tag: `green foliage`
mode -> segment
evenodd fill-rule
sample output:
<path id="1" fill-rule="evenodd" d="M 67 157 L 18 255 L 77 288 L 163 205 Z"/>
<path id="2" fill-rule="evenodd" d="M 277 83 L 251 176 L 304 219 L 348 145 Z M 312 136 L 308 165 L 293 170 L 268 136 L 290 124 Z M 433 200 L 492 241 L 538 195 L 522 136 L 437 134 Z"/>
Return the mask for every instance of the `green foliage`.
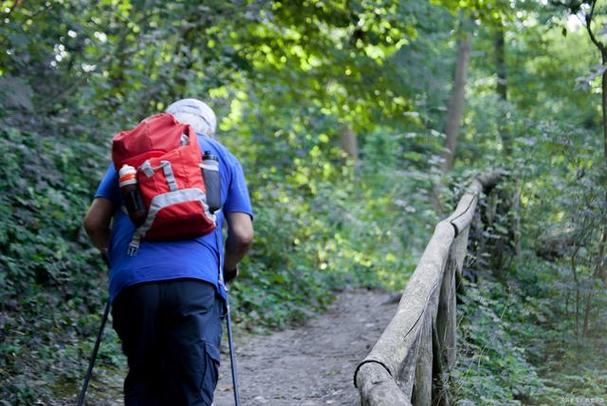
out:
<path id="1" fill-rule="evenodd" d="M 478 287 L 469 284 L 461 306 L 458 307 L 458 318 L 462 318 L 459 328 L 462 335 L 459 350 L 460 358 L 452 378 L 452 390 L 457 399 L 471 399 L 474 403 L 491 404 L 514 404 L 527 403 L 541 392 L 543 385 L 535 368 L 527 361 L 525 348 L 514 343 L 512 335 L 514 330 L 511 319 L 516 318 L 521 307 L 519 302 L 505 291 L 502 285 L 494 283 L 484 283 Z"/>
<path id="2" fill-rule="evenodd" d="M 604 391 L 605 373 L 605 349 L 602 343 L 602 328 L 593 331 L 590 337 L 582 340 L 571 334 L 575 323 L 567 314 L 568 301 L 553 301 L 554 296 L 563 297 L 562 289 L 568 289 L 558 275 L 555 279 L 554 266 L 531 254 L 527 254 L 511 267 L 515 272 L 511 273 L 507 286 L 484 277 L 478 285 L 469 284 L 458 310 L 461 314 L 460 331 L 462 335 L 459 347 L 461 356 L 453 376 L 452 387 L 457 398 L 467 399 L 485 404 L 553 404 L 593 402 L 600 404 L 606 400 Z"/>
<path id="3" fill-rule="evenodd" d="M 16 2 L 0 0 L 0 188 L 0 375 L 2 399 L 15 403 L 47 402 L 73 395 L 91 347 L 105 295 L 106 279 L 102 264 L 81 230 L 81 219 L 109 157 L 110 135 L 184 96 L 208 99 L 220 117 L 219 137 L 244 163 L 255 210 L 256 242 L 233 289 L 235 320 L 250 330 L 301 321 L 331 303 L 331 291 L 347 285 L 403 287 L 437 221 L 436 206 L 448 207 L 458 190 L 449 190 L 440 203 L 434 194 L 445 177 L 455 184 L 482 167 L 501 166 L 509 168 L 513 183 L 500 193 L 519 195 L 523 258 L 506 265 L 503 283 L 513 278 L 516 288 L 491 282 L 471 290 L 462 309 L 465 358 L 456 373 L 455 390 L 459 397 L 482 403 L 524 403 L 533 399 L 551 404 L 598 395 L 607 367 L 584 355 L 604 347 L 605 306 L 604 283 L 597 277 L 605 219 L 605 173 L 600 154 L 599 80 L 592 67 L 599 61 L 583 30 L 566 27 L 570 19 L 558 9 L 527 1 L 398 1 L 394 0 L 318 1 L 160 1 L 138 0 Z M 454 172 L 445 176 L 440 168 L 444 142 L 443 128 L 455 50 L 456 10 L 472 18 L 475 28 L 465 110 Z M 574 234 L 576 271 L 571 267 L 572 253 L 545 263 L 532 254 L 548 229 Z M 496 95 L 495 28 L 503 26 L 506 42 L 507 100 Z M 107 378 L 124 365 L 113 332 L 102 348 L 100 375 Z M 360 155 L 355 161 L 339 145 L 345 130 L 356 134 Z M 512 155 L 504 154 L 504 131 L 512 138 Z M 583 14 L 588 1 L 567 2 Z M 506 236 L 497 224 L 488 234 Z"/>
<path id="4" fill-rule="evenodd" d="M 256 242 L 243 267 L 243 275 L 235 285 L 237 308 L 246 312 L 252 324 L 263 323 L 278 326 L 291 319 L 303 319 L 310 314 L 310 303 L 323 307 L 331 301 L 326 290 L 350 283 L 372 286 L 380 282 L 401 289 L 407 275 L 414 268 L 417 254 L 424 244 L 435 218 L 427 203 L 431 179 L 412 167 L 408 174 L 393 170 L 402 151 L 393 147 L 403 137 L 379 134 L 373 139 L 385 141 L 364 149 L 365 159 L 356 169 L 346 160 L 342 152 L 330 143 L 331 122 L 309 108 L 305 114 L 278 114 L 273 142 L 262 142 L 263 148 L 255 149 L 256 169 L 261 176 L 251 179 L 250 186 L 256 209 Z M 226 143 L 244 157 L 246 169 L 251 149 L 226 136 Z M 405 239 L 402 234 L 393 232 L 396 228 L 411 232 L 418 231 L 418 235 Z M 244 119 L 238 130 L 247 133 L 249 120 Z M 403 216 L 401 212 L 410 213 L 419 211 L 419 216 Z M 273 158 L 294 156 L 293 160 Z M 418 188 L 417 192 L 408 196 L 413 188 Z M 414 249 L 406 253 L 404 246 Z M 316 140 L 310 133 L 319 135 Z M 394 252 L 404 252 L 398 257 Z M 286 122 L 277 121 L 284 117 Z"/>
<path id="5" fill-rule="evenodd" d="M 81 338 L 93 335 L 100 321 L 99 313 L 105 296 L 106 285 L 102 263 L 81 232 L 81 219 L 88 202 L 88 196 L 100 172 L 99 154 L 105 154 L 104 149 L 84 139 L 70 137 L 69 145 L 64 138 L 48 138 L 32 131 L 21 131 L 11 127 L 4 127 L 0 141 L 0 153 L 3 157 L 0 187 L 7 192 L 1 197 L 0 242 L 0 266 L 2 270 L 0 281 L 0 307 L 2 314 L 0 321 L 0 379 L 2 383 L 2 398 L 8 401 L 34 402 L 47 393 L 48 387 L 69 385 L 73 390 L 85 367 L 86 355 L 93 345 Z M 101 365 L 117 365 L 118 346 L 114 338 L 104 349 L 101 355 Z"/>

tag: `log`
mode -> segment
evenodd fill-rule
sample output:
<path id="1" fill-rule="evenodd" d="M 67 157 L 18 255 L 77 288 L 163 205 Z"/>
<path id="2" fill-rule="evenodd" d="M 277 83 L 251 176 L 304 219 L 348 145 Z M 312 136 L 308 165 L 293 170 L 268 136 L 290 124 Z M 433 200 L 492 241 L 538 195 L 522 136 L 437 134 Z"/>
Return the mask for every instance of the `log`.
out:
<path id="1" fill-rule="evenodd" d="M 509 176 L 509 174 L 506 170 L 502 169 L 497 169 L 495 170 L 479 174 L 474 178 L 480 182 L 483 188 L 482 190 L 486 193 L 492 188 L 504 177 Z"/>
<path id="2" fill-rule="evenodd" d="M 451 254 L 453 258 L 456 272 L 461 275 L 463 268 L 465 259 L 467 255 L 468 240 L 470 228 L 469 224 L 463 231 L 461 231 L 453 243 L 451 249 Z"/>
<path id="3" fill-rule="evenodd" d="M 359 389 L 362 405 L 409 405 L 413 396 L 416 405 L 429 405 L 435 402 L 443 405 L 448 404 L 445 377 L 455 362 L 456 346 L 456 279 L 460 279 L 467 248 L 469 227 L 475 215 L 479 197 L 484 190 L 491 188 L 505 175 L 504 171 L 497 170 L 476 176 L 468 185 L 453 214 L 436 225 L 434 232 L 402 296 L 396 313 L 368 355 L 358 366 L 354 374 L 354 384 Z M 433 388 L 433 376 L 440 373 L 439 389 Z"/>
<path id="4" fill-rule="evenodd" d="M 400 406 L 411 406 L 410 398 L 405 396 L 398 386 L 396 382 L 387 370 L 381 365 L 374 363 L 366 363 L 360 365 L 355 376 L 362 378 L 357 381 L 358 388 L 361 394 L 361 403 L 363 406 L 372 405 Z"/>
<path id="5" fill-rule="evenodd" d="M 440 355 L 445 358 L 447 365 L 447 370 L 455 363 L 456 343 L 456 301 L 455 276 L 456 264 L 452 254 L 450 256 L 444 274 L 441 289 L 436 321 L 437 336 L 443 353 Z"/>
<path id="6" fill-rule="evenodd" d="M 536 255 L 548 261 L 554 262 L 556 260 L 563 257 L 570 256 L 574 250 L 576 243 L 576 229 L 562 227 L 564 228 L 558 229 L 558 228 L 546 231 L 537 238 L 534 248 Z"/>
<path id="7" fill-rule="evenodd" d="M 448 383 L 448 371 L 444 357 L 436 326 L 435 324 L 432 329 L 433 360 L 433 373 L 435 377 L 434 382 L 432 402 L 434 405 L 441 406 L 447 406 L 451 403 L 449 402 Z"/>
<path id="8" fill-rule="evenodd" d="M 417 362 L 414 389 L 414 404 L 419 405 L 430 405 L 432 401 L 433 363 L 432 332 L 433 318 L 430 311 L 426 313 L 420 336 L 420 342 L 418 346 Z"/>
<path id="9" fill-rule="evenodd" d="M 369 354 L 362 362 L 377 361 L 385 366 L 390 375 L 402 383 L 401 388 L 406 396 L 410 399 L 417 358 L 417 346 L 422 329 L 428 304 L 433 301 L 433 296 L 438 296 L 443 275 L 443 271 L 448 255 L 450 246 L 455 234 L 452 226 L 448 222 L 442 221 L 436 226 L 435 231 L 421 258 L 415 271 L 406 287 L 395 316 L 391 321 Z M 362 395 L 362 387 L 368 386 L 371 377 L 362 372 L 382 367 L 374 364 L 371 368 L 358 369 L 354 379 Z M 371 399 L 371 404 L 378 405 L 382 404 L 380 399 L 374 397 L 375 395 L 366 393 L 363 397 Z"/>
<path id="10" fill-rule="evenodd" d="M 469 226 L 475 211 L 478 199 L 482 186 L 479 182 L 475 180 L 460 199 L 456 209 L 445 221 L 448 221 L 454 228 L 456 235 Z"/>

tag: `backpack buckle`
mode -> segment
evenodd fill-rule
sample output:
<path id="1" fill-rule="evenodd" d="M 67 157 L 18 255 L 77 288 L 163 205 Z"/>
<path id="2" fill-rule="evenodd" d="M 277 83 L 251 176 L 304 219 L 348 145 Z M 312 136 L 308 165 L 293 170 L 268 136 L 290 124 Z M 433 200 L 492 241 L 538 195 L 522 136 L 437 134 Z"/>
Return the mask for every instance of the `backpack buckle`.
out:
<path id="1" fill-rule="evenodd" d="M 140 245 L 141 239 L 140 237 L 136 236 L 131 241 L 128 247 L 127 251 L 127 255 L 130 256 L 136 256 Z"/>

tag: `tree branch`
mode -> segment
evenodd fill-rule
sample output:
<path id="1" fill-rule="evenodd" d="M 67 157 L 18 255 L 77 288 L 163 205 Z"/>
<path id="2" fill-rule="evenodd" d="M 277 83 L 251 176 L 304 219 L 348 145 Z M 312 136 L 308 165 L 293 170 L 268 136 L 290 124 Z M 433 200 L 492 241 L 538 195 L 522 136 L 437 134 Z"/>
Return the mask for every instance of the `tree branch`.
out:
<path id="1" fill-rule="evenodd" d="M 16 8 L 19 7 L 19 6 L 22 1 L 23 0 L 16 0 L 13 5 L 10 9 L 8 13 L 5 16 L 5 18 L 10 18 L 11 15 Z"/>
<path id="2" fill-rule="evenodd" d="M 591 24 L 594 13 L 597 0 L 592 0 L 592 4 L 590 12 L 586 15 L 585 20 L 586 23 L 585 26 L 591 40 L 595 45 L 601 52 L 603 57 L 607 52 L 607 48 L 604 43 L 598 40 L 595 35 L 591 28 Z"/>

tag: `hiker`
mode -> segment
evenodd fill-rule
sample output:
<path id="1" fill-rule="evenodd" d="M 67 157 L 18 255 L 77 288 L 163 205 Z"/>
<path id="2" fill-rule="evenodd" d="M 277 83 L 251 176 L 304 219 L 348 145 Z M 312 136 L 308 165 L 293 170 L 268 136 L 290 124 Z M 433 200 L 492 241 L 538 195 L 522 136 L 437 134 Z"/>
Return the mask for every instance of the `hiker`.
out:
<path id="1" fill-rule="evenodd" d="M 110 261 L 109 293 L 112 304 L 113 326 L 121 340 L 124 353 L 127 357 L 129 370 L 124 383 L 125 405 L 211 405 L 217 381 L 220 358 L 221 320 L 225 317 L 226 291 L 224 286 L 238 275 L 237 265 L 246 253 L 252 242 L 253 234 L 251 204 L 242 168 L 238 160 L 215 138 L 216 118 L 212 109 L 198 99 L 182 99 L 170 105 L 161 119 L 181 124 L 189 124 L 194 131 L 199 145 L 201 154 L 210 152 L 219 162 L 220 196 L 221 209 L 215 212 L 215 229 L 208 234 L 193 238 L 173 240 L 147 240 L 144 235 L 135 252 L 128 249 L 135 239 L 135 225 L 124 208 L 119 181 L 119 175 L 114 165 L 110 165 L 99 185 L 84 221 L 85 228 L 93 243 Z M 227 239 L 223 245 L 222 228 L 224 217 L 227 222 Z"/>

